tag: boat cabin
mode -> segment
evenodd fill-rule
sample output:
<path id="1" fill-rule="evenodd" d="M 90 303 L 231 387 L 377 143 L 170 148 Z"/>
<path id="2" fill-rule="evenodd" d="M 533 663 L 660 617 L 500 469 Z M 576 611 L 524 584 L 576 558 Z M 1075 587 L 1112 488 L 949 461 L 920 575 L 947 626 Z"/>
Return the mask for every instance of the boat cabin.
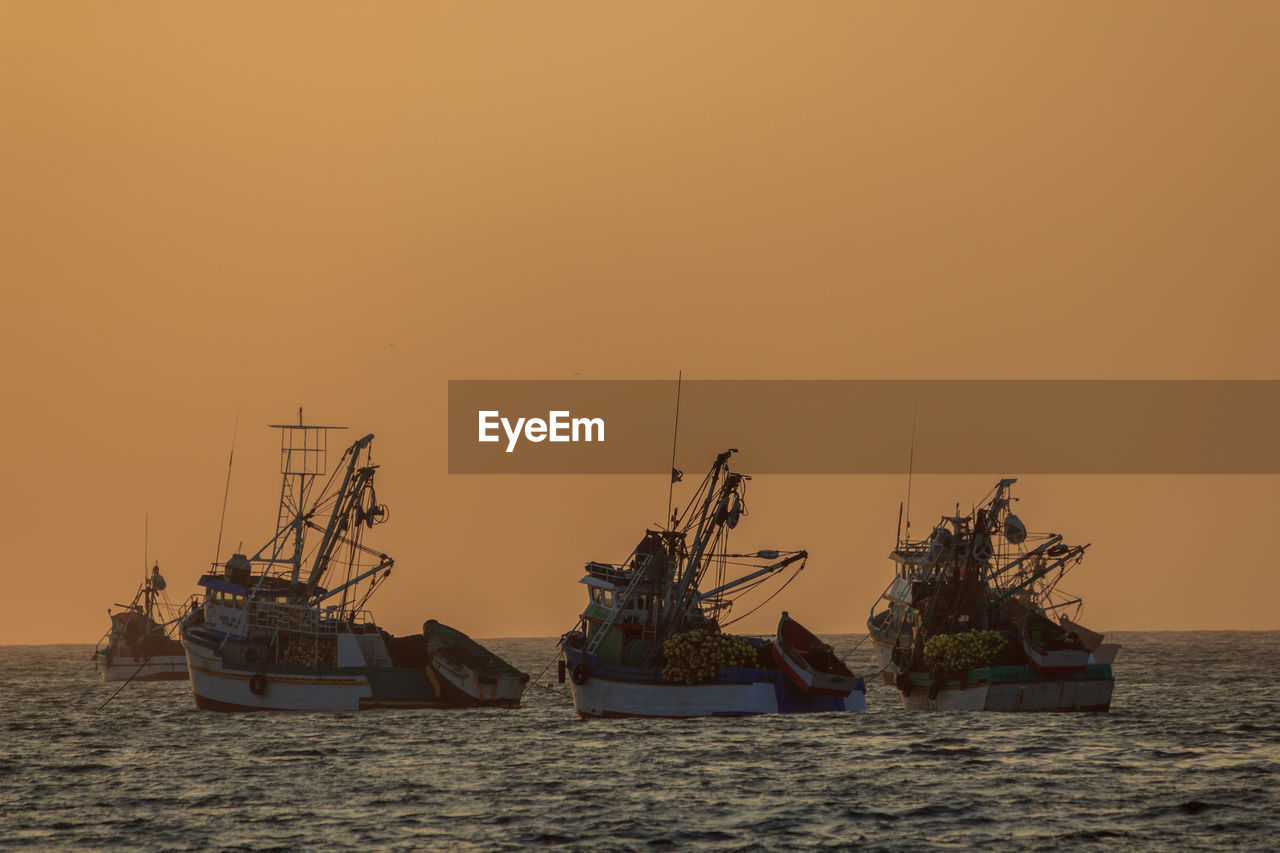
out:
<path id="1" fill-rule="evenodd" d="M 625 652 L 628 659 L 646 657 L 654 645 L 665 614 L 666 603 L 660 593 L 660 583 L 644 579 L 632 586 L 634 569 L 622 569 L 609 564 L 587 563 L 587 573 L 579 582 L 587 587 L 588 601 L 582 615 L 587 642 L 591 644 L 602 629 L 606 632 L 597 645 L 596 653 L 605 661 L 623 662 Z"/>

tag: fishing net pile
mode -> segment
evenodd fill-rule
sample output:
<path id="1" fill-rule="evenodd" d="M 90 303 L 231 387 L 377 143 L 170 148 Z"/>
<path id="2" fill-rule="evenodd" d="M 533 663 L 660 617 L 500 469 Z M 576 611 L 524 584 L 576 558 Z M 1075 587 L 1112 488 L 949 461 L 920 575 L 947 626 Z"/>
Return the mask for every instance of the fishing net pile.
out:
<path id="1" fill-rule="evenodd" d="M 336 667 L 337 663 L 336 637 L 319 637 L 281 632 L 278 638 L 278 653 L 277 662 L 283 665 L 299 667 Z"/>
<path id="2" fill-rule="evenodd" d="M 757 656 L 756 648 L 744 637 L 696 630 L 674 636 L 664 644 L 665 663 L 662 676 L 666 681 L 690 685 L 713 679 L 717 668 L 750 668 L 756 666 Z"/>
<path id="3" fill-rule="evenodd" d="M 969 670 L 990 666 L 1006 643 L 999 632 L 988 630 L 934 635 L 925 644 L 925 663 L 930 669 L 946 675 L 961 675 Z"/>

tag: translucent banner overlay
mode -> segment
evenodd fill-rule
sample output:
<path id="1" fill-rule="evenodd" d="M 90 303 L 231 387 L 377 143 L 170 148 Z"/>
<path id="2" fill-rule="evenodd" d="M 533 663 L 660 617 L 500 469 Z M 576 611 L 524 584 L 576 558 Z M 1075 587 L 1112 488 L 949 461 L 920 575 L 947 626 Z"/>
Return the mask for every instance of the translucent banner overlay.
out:
<path id="1" fill-rule="evenodd" d="M 1280 380 L 1187 381 L 686 380 L 681 387 L 676 468 L 701 472 L 722 449 L 739 448 L 736 470 L 760 474 L 905 474 L 914 452 L 914 472 L 928 474 L 1280 474 Z M 449 385 L 449 471 L 453 474 L 663 474 L 670 470 L 678 384 L 672 380 L 450 380 Z M 480 442 L 481 412 L 487 417 L 489 442 Z"/>

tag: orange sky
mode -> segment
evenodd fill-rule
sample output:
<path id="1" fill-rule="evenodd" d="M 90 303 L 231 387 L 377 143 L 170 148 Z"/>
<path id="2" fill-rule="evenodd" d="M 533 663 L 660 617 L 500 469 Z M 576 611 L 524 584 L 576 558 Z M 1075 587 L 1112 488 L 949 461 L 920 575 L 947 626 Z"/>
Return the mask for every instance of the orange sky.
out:
<path id="1" fill-rule="evenodd" d="M 1276 378 L 1280 195 L 1280 7 L 1273 3 L 990 4 L 899 8 L 873 4 L 216 4 L 14 2 L 0 2 L 0 279 L 5 303 L 2 437 L 10 455 L 0 525 L 6 545 L 0 643 L 93 641 L 106 628 L 105 608 L 131 595 L 142 569 L 144 516 L 150 515 L 150 546 L 179 598 L 213 557 L 232 430 L 240 422 L 225 540 L 259 546 L 273 527 L 277 436 L 264 428 L 307 406 L 308 419 L 375 433 L 380 495 L 394 512 L 375 540 L 398 564 L 374 608 L 385 628 L 410 633 L 431 616 L 479 636 L 560 634 L 580 611 L 582 562 L 621 559 L 666 506 L 661 477 L 451 477 L 446 474 L 446 381 L 451 378 L 698 378 Z M 1278 628 L 1276 559 L 1258 546 L 1280 497 L 1280 477 L 1028 477 L 1019 484 L 1023 520 L 1095 545 L 1066 587 L 1086 597 L 1085 622 L 1099 629 Z M 741 543 L 812 551 L 810 567 L 776 602 L 820 632 L 857 631 L 886 578 L 902 477 L 758 477 Z M 994 477 L 917 477 L 917 524 L 984 494 Z M 774 607 L 745 627 L 769 631 Z"/>

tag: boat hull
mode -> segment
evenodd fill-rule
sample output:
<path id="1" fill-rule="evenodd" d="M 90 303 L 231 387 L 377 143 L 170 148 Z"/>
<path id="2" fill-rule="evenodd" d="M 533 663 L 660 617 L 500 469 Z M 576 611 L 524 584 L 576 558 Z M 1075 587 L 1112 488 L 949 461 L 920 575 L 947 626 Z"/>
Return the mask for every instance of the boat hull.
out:
<path id="1" fill-rule="evenodd" d="M 427 649 L 429 665 L 434 671 L 446 699 L 454 707 L 518 707 L 530 677 L 508 663 L 464 633 L 433 620 L 428 620 L 424 625 L 423 637 Z"/>
<path id="2" fill-rule="evenodd" d="M 848 697 L 807 693 L 790 682 L 780 670 L 720 669 L 713 680 L 695 685 L 676 684 L 662 681 L 660 672 L 645 668 L 604 664 L 594 656 L 573 648 L 565 648 L 563 653 L 567 671 L 573 674 L 572 689 L 575 708 L 580 717 L 644 717 L 681 718 L 711 716 L 740 716 L 779 713 L 812 713 L 866 710 L 865 692 L 855 690 Z"/>
<path id="3" fill-rule="evenodd" d="M 381 707 L 404 708 L 439 708 L 450 707 L 440 680 L 431 669 L 384 666 L 327 667 L 304 667 L 254 664 L 235 660 L 234 645 L 229 650 L 213 638 L 183 631 L 183 641 L 189 667 L 193 699 L 198 709 L 214 711 L 354 711 Z"/>
<path id="4" fill-rule="evenodd" d="M 1091 664 L 1083 672 L 1052 675 L 1040 673 L 1030 666 L 994 667 L 969 671 L 963 684 L 958 680 L 948 680 L 936 685 L 932 675 L 925 672 L 910 672 L 910 691 L 900 691 L 904 709 L 933 711 L 974 710 L 1016 712 L 1050 711 L 1071 712 L 1104 712 L 1109 710 L 1115 682 L 1108 664 Z"/>
<path id="5" fill-rule="evenodd" d="M 873 640 L 875 648 L 882 682 L 888 685 L 896 684 L 897 668 L 892 659 L 894 647 L 877 641 Z"/>
<path id="6" fill-rule="evenodd" d="M 904 632 L 900 630 L 896 632 L 889 628 L 884 627 L 884 617 L 888 614 L 882 613 L 869 619 L 867 623 L 868 635 L 875 649 L 879 666 L 878 670 L 884 684 L 895 685 L 898 669 L 892 658 L 896 648 L 910 648 L 909 629 L 906 630 L 907 642 L 902 642 Z"/>
<path id="7" fill-rule="evenodd" d="M 445 698 L 452 707 L 518 707 L 529 677 L 502 677 L 488 680 L 468 668 L 457 665 L 447 659 L 433 658 L 432 665 Z"/>
<path id="8" fill-rule="evenodd" d="M 127 640 L 123 637 L 113 636 L 107 644 L 96 649 L 93 658 L 100 675 L 107 682 L 183 680 L 187 678 L 187 665 L 183 648 L 179 640 L 166 636 L 160 626 L 150 623 L 153 629 L 144 635 Z M 113 617 L 113 625 L 134 614 L 127 610 L 123 616 L 119 615 Z"/>
<path id="9" fill-rule="evenodd" d="M 99 673 L 105 682 L 186 680 L 188 676 L 188 668 L 185 655 L 155 655 L 145 662 L 126 658 L 122 659 L 114 658 L 108 660 L 100 656 L 96 658 Z"/>
<path id="10" fill-rule="evenodd" d="M 1093 651 L 1093 662 L 1113 664 L 1121 648 L 1121 644 L 1111 643 L 1100 643 Z"/>
<path id="11" fill-rule="evenodd" d="M 259 711 L 274 710 L 349 711 L 360 710 L 362 701 L 373 698 L 368 677 L 358 671 L 338 671 L 313 668 L 271 666 L 263 667 L 228 662 L 213 642 L 184 634 L 184 641 L 190 672 L 191 691 L 197 708 L 216 711 Z"/>

